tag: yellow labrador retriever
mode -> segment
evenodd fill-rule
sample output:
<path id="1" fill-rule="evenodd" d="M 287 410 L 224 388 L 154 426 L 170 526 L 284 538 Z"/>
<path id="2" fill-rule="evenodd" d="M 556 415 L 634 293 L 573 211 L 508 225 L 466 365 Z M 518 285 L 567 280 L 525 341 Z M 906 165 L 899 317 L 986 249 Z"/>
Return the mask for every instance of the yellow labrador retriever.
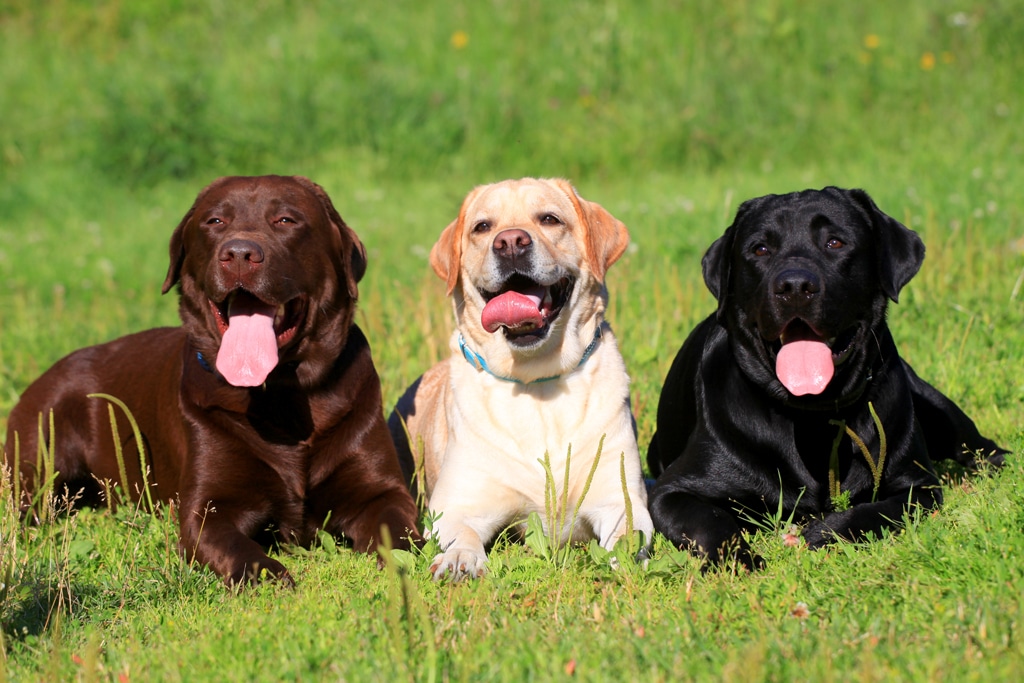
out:
<path id="1" fill-rule="evenodd" d="M 452 356 L 429 370 L 402 396 L 389 422 L 407 477 L 418 473 L 433 519 L 427 532 L 437 538 L 442 551 L 430 566 L 435 578 L 479 577 L 485 569 L 485 545 L 510 524 L 520 523 L 535 510 L 546 523 L 551 515 L 546 482 L 552 479 L 562 518 L 561 528 L 545 530 L 563 542 L 595 538 L 610 550 L 630 524 L 649 541 L 653 532 L 629 402 L 627 373 L 610 327 L 604 320 L 607 297 L 605 272 L 625 251 L 629 238 L 627 227 L 598 205 L 581 198 L 566 180 L 523 178 L 475 188 L 465 199 L 458 218 L 443 231 L 430 256 L 431 267 L 446 281 L 457 321 L 450 344 Z M 568 466 L 568 495 L 561 501 Z"/>

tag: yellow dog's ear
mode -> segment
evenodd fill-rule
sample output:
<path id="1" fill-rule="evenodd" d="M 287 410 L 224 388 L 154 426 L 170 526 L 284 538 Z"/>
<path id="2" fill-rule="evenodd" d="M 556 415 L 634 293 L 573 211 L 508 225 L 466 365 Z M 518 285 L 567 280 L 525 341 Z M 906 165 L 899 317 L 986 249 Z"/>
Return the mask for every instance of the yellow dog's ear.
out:
<path id="1" fill-rule="evenodd" d="M 437 275 L 446 281 L 446 294 L 450 296 L 458 280 L 460 259 L 461 259 L 461 232 L 462 216 L 460 212 L 460 217 L 448 225 L 442 232 L 438 240 L 432 248 L 430 254 L 430 264 Z"/>
<path id="2" fill-rule="evenodd" d="M 432 248 L 430 254 L 430 264 L 437 275 L 446 282 L 446 292 L 450 297 L 458 281 L 461 265 L 463 235 L 467 210 L 472 200 L 477 196 L 484 186 L 473 189 L 463 201 L 458 218 L 447 226 L 442 232 L 438 240 Z"/>
<path id="3" fill-rule="evenodd" d="M 591 271 L 599 281 L 603 281 L 607 269 L 623 255 L 629 243 L 629 233 L 625 224 L 615 218 L 599 204 L 583 199 L 568 181 L 561 179 L 552 180 L 572 201 L 578 216 L 586 231 L 586 261 Z"/>

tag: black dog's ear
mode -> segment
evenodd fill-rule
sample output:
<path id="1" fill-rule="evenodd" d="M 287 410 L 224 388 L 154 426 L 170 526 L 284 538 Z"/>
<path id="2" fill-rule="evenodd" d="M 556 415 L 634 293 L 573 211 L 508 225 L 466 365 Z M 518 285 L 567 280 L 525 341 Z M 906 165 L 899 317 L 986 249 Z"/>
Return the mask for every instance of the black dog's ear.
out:
<path id="1" fill-rule="evenodd" d="M 759 198 L 746 201 L 741 204 L 733 221 L 721 237 L 716 240 L 709 248 L 702 259 L 702 270 L 705 283 L 707 287 L 719 303 L 718 310 L 721 314 L 728 296 L 731 273 L 733 245 L 738 226 L 742 223 L 748 213 L 765 198 Z"/>
<path id="2" fill-rule="evenodd" d="M 877 252 L 879 281 L 883 292 L 894 302 L 898 302 L 898 294 L 920 269 L 925 255 L 925 246 L 917 234 L 880 210 L 867 193 L 862 190 L 849 190 L 849 195 L 868 215 L 874 235 Z"/>
<path id="3" fill-rule="evenodd" d="M 728 290 L 731 265 L 731 255 L 734 230 L 731 225 L 723 235 L 714 241 L 702 258 L 702 272 L 706 286 L 714 296 L 721 304 Z"/>

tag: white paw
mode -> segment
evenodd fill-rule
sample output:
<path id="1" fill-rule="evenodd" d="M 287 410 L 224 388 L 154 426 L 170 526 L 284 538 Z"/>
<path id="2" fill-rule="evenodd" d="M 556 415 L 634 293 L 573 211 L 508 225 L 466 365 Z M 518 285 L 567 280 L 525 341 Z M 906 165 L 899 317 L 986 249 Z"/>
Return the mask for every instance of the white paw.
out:
<path id="1" fill-rule="evenodd" d="M 485 573 L 486 555 L 481 552 L 463 548 L 450 548 L 445 552 L 436 556 L 431 563 L 430 570 L 433 575 L 434 580 L 441 580 L 447 577 L 456 582 L 469 578 L 479 578 Z"/>

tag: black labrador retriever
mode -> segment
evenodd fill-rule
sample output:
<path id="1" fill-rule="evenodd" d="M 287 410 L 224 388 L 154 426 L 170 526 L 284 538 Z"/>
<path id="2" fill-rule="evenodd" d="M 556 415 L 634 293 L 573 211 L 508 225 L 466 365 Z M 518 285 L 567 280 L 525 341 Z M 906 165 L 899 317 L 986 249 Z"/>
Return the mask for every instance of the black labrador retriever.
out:
<path id="1" fill-rule="evenodd" d="M 694 329 L 674 360 L 661 395 L 648 463 L 657 480 L 649 503 L 656 530 L 711 563 L 733 558 L 749 568 L 760 564 L 740 533 L 777 509 L 806 522 L 802 533 L 809 547 L 818 548 L 838 538 L 856 540 L 897 526 L 910 506 L 928 510 L 942 504 L 942 491 L 932 461 L 949 458 L 971 469 L 982 459 L 999 466 L 1006 452 L 980 432 L 955 403 L 924 381 L 900 358 L 886 322 L 887 305 L 919 270 L 925 251 L 919 236 L 879 210 L 865 191 L 829 188 L 756 198 L 742 204 L 731 227 L 709 249 L 702 261 L 705 282 L 718 301 L 718 310 Z"/>

